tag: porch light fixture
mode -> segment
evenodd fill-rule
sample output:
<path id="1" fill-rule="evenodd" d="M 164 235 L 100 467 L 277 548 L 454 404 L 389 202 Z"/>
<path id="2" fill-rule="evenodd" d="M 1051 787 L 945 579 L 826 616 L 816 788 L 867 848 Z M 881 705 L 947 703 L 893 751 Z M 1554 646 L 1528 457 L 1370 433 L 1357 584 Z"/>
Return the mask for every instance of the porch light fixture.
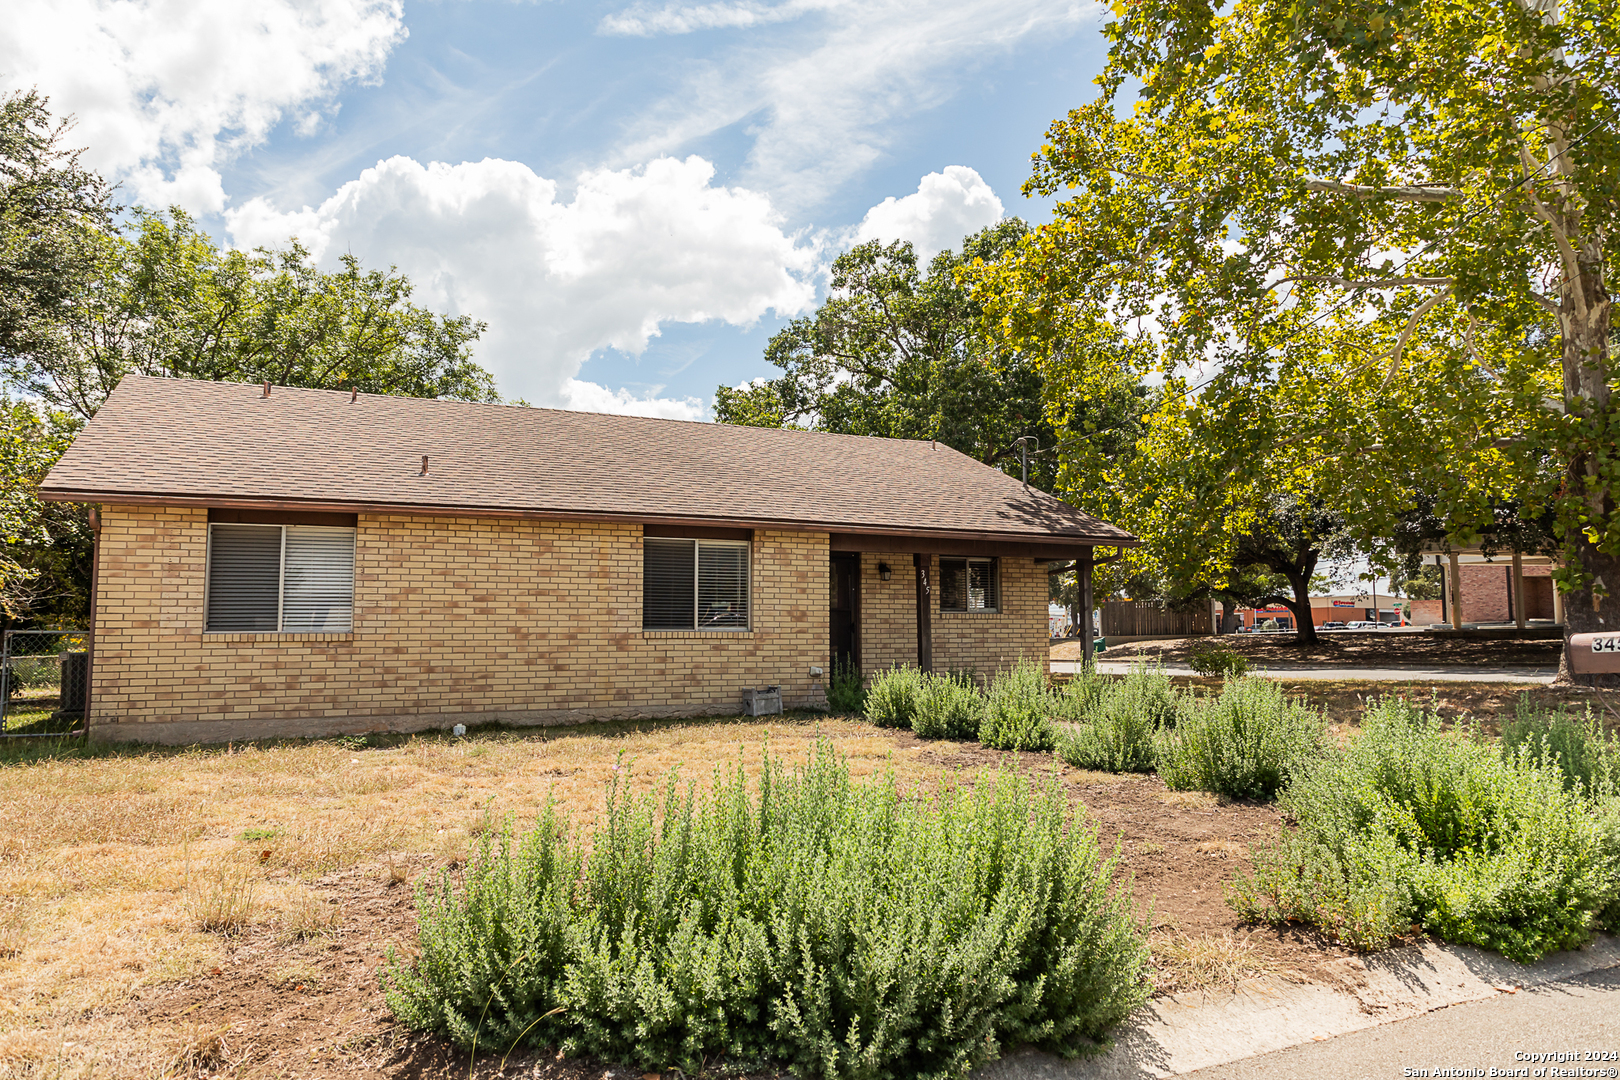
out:
<path id="1" fill-rule="evenodd" d="M 882 581 L 890 581 L 892 574 L 892 569 L 885 563 L 880 563 L 878 567 L 879 576 Z"/>

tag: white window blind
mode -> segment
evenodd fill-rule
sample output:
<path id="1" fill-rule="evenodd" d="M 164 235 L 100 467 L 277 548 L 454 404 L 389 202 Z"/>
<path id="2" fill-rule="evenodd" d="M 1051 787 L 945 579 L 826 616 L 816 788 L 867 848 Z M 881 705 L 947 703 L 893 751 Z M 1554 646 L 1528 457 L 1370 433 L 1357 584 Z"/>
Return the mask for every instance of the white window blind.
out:
<path id="1" fill-rule="evenodd" d="M 709 629 L 747 630 L 749 626 L 749 544 L 745 541 L 719 541 L 646 537 L 644 541 L 644 592 L 643 627 L 650 630 Z"/>
<path id="2" fill-rule="evenodd" d="M 285 552 L 282 605 L 282 631 L 287 632 L 322 633 L 348 633 L 352 625 L 355 530 L 350 528 L 294 525 L 285 527 Z"/>
<path id="3" fill-rule="evenodd" d="M 352 628 L 355 534 L 354 528 L 295 525 L 210 524 L 206 632 L 261 632 L 348 633 Z"/>
<path id="4" fill-rule="evenodd" d="M 699 627 L 709 629 L 746 629 L 748 625 L 748 549 L 746 544 L 698 541 L 698 579 L 697 588 Z"/>
<path id="5" fill-rule="evenodd" d="M 996 561 L 992 559 L 940 559 L 940 605 L 942 611 L 997 611 L 999 598 Z"/>

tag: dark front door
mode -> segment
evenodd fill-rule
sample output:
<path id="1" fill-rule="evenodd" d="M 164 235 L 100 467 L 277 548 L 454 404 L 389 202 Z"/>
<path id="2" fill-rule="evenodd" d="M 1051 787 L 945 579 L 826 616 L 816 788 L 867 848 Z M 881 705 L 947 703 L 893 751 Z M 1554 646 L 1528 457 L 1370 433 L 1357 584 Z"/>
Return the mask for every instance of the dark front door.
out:
<path id="1" fill-rule="evenodd" d="M 858 661 L 858 607 L 859 555 L 834 555 L 831 560 L 830 652 L 833 663 L 855 665 Z"/>

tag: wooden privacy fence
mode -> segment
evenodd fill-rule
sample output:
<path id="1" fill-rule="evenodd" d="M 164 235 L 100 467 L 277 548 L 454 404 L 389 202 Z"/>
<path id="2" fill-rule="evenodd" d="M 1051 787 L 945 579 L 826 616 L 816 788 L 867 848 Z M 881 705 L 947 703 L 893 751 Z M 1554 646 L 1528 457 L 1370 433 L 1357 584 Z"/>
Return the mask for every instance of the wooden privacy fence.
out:
<path id="1" fill-rule="evenodd" d="M 1212 634 L 1211 613 L 1207 604 L 1191 611 L 1179 612 L 1161 610 L 1154 602 L 1112 601 L 1102 605 L 1101 630 L 1103 637 L 1170 636 L 1206 636 Z"/>

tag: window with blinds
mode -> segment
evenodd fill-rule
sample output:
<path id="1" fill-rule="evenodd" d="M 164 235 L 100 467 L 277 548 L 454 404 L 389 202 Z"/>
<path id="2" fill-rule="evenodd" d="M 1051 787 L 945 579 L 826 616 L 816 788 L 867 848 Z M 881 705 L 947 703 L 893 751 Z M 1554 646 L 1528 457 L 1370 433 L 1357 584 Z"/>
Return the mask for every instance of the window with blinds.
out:
<path id="1" fill-rule="evenodd" d="M 971 611 L 994 612 L 999 610 L 997 563 L 996 559 L 940 559 L 940 610 L 945 611 Z"/>
<path id="2" fill-rule="evenodd" d="M 208 564 L 206 632 L 348 633 L 352 630 L 355 529 L 329 526 L 232 524 L 210 524 Z"/>
<path id="3" fill-rule="evenodd" d="M 644 540 L 644 589 L 643 628 L 649 630 L 745 630 L 749 628 L 749 544 L 745 541 L 699 540 L 649 537 Z"/>

